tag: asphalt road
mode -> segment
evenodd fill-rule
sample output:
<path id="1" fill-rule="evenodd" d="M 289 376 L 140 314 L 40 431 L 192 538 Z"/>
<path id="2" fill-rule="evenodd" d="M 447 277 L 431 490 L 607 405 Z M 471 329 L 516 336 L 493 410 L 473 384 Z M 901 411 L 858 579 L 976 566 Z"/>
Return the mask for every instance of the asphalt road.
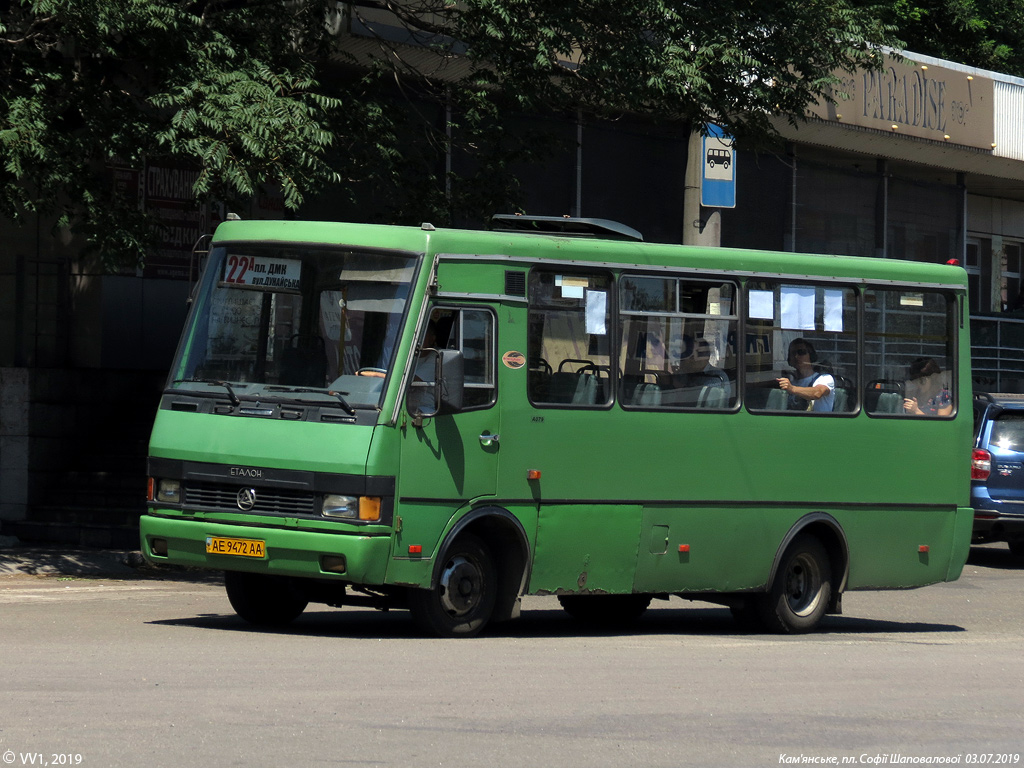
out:
<path id="1" fill-rule="evenodd" d="M 217 580 L 44 578 L 24 575 L 0 577 L 0 765 L 165 766 L 726 766 L 733 768 L 804 764 L 905 765 L 1020 765 L 1024 757 L 1024 565 L 1013 561 L 1004 546 L 975 548 L 961 581 L 907 592 L 848 593 L 844 616 L 827 618 L 822 632 L 795 638 L 742 633 L 724 608 L 674 599 L 654 606 L 630 633 L 588 633 L 561 611 L 553 598 L 526 598 L 523 618 L 475 640 L 440 640 L 421 637 L 406 613 L 312 607 L 287 631 L 256 631 L 234 616 Z"/>

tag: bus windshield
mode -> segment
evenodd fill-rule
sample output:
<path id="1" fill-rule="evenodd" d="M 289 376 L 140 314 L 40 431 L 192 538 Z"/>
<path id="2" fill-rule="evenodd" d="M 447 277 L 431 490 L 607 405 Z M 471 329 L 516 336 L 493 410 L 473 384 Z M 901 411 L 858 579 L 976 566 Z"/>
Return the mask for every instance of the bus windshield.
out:
<path id="1" fill-rule="evenodd" d="M 416 255 L 392 252 L 374 252 L 310 246 L 244 245 L 216 246 L 210 254 L 194 313 L 172 370 L 172 386 L 222 396 L 226 389 L 232 399 L 255 395 L 266 398 L 308 397 L 310 391 L 342 396 L 350 407 L 378 408 L 385 375 L 392 370 L 416 264 Z"/>

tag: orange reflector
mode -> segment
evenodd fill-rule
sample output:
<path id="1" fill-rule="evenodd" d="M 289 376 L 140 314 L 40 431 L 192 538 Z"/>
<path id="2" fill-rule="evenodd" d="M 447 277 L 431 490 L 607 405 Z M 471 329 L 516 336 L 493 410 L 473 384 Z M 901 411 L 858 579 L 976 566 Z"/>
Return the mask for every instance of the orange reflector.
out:
<path id="1" fill-rule="evenodd" d="M 376 521 L 380 519 L 381 503 L 380 497 L 375 497 L 361 496 L 359 499 L 359 519 L 366 521 Z"/>
<path id="2" fill-rule="evenodd" d="M 417 554 L 422 554 L 422 545 L 409 545 L 408 551 L 410 555 Z"/>
<path id="3" fill-rule="evenodd" d="M 680 544 L 679 547 L 679 552 L 682 553 L 689 553 L 690 549 L 690 545 L 686 544 Z"/>
<path id="4" fill-rule="evenodd" d="M 155 501 L 155 481 L 153 477 L 148 477 L 147 494 L 147 501 Z"/>
<path id="5" fill-rule="evenodd" d="M 920 545 L 918 548 L 919 553 L 927 553 L 930 551 L 930 547 L 927 545 Z"/>
<path id="6" fill-rule="evenodd" d="M 527 473 L 528 480 L 539 480 L 541 477 L 541 471 L 534 469 L 530 469 Z"/>

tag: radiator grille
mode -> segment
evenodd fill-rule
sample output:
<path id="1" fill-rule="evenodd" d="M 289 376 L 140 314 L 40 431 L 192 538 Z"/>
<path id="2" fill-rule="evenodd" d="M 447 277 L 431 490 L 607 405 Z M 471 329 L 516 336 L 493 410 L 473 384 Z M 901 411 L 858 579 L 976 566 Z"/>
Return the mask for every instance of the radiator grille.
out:
<path id="1" fill-rule="evenodd" d="M 297 515 L 317 514 L 315 494 L 308 492 L 271 488 L 255 487 L 255 505 L 245 512 L 260 514 Z M 208 483 L 190 483 L 184 487 L 183 507 L 203 510 L 239 512 L 238 499 L 239 486 Z"/>

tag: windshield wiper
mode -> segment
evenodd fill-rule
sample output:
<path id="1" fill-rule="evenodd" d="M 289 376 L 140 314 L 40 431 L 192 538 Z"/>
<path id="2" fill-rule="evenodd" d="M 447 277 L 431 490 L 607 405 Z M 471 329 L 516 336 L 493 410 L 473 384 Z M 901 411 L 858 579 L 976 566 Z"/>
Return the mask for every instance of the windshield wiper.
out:
<path id="1" fill-rule="evenodd" d="M 179 379 L 172 382 L 173 384 L 184 383 L 202 383 L 210 385 L 221 386 L 225 388 L 228 394 L 231 404 L 236 407 L 240 405 L 241 401 L 232 388 L 229 382 L 223 380 L 190 378 L 192 379 Z"/>
<path id="2" fill-rule="evenodd" d="M 290 388 L 288 391 L 299 393 L 310 393 L 323 394 L 336 397 L 342 409 L 350 416 L 355 416 L 357 411 L 345 400 L 344 395 L 350 394 L 347 392 L 341 392 L 332 390 L 298 387 L 300 388 Z"/>

